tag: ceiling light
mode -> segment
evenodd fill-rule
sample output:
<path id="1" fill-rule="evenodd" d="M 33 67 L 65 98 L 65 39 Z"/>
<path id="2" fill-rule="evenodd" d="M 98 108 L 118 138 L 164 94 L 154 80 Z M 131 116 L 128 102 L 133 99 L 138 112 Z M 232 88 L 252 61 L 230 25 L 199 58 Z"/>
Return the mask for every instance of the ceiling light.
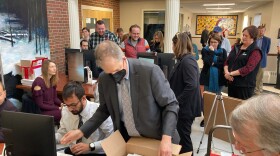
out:
<path id="1" fill-rule="evenodd" d="M 203 4 L 203 6 L 232 6 L 236 4 L 234 3 L 226 3 L 222 4 Z"/>
<path id="2" fill-rule="evenodd" d="M 220 10 L 224 10 L 233 9 L 231 8 L 205 8 L 207 9 Z"/>

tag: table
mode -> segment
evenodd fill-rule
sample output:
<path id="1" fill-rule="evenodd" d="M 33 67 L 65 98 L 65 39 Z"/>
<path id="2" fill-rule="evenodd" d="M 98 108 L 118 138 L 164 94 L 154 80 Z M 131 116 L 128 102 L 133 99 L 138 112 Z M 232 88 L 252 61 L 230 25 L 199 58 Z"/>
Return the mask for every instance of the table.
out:
<path id="1" fill-rule="evenodd" d="M 63 88 L 67 83 L 68 82 L 69 82 L 68 76 L 64 74 L 59 74 L 59 82 L 58 82 L 56 90 L 57 90 L 58 95 L 61 95 L 63 90 Z M 93 98 L 94 91 L 96 87 L 96 84 L 90 85 L 92 84 L 87 84 L 83 83 L 82 85 L 85 91 L 85 95 L 89 98 Z M 19 89 L 25 90 L 27 91 L 31 91 L 31 86 L 21 85 L 17 85 L 16 88 Z"/>

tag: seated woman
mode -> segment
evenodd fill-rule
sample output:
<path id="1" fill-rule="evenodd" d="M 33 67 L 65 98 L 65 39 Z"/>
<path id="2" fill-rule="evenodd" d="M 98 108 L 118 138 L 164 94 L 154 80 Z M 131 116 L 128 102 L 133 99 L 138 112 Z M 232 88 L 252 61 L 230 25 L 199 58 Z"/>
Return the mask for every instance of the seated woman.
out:
<path id="1" fill-rule="evenodd" d="M 57 98 L 56 86 L 58 82 L 58 72 L 55 63 L 49 60 L 45 60 L 42 65 L 42 75 L 40 76 L 35 79 L 32 85 L 32 94 L 34 102 L 38 105 L 41 111 L 41 114 L 46 115 L 54 116 L 55 123 L 59 123 L 61 116 L 61 105 L 62 103 L 58 97 Z"/>
<path id="2" fill-rule="evenodd" d="M 154 52 L 163 53 L 164 47 L 163 33 L 160 31 L 158 31 L 154 33 L 153 39 L 150 44 L 150 48 L 151 52 Z"/>

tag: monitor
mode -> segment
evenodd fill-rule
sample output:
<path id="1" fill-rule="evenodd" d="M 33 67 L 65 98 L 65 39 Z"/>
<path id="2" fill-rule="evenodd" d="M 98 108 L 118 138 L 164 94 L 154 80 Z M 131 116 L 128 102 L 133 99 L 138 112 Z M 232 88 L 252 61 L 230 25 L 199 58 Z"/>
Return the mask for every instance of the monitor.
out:
<path id="1" fill-rule="evenodd" d="M 174 53 L 159 53 L 157 54 L 158 58 L 158 64 L 163 71 L 163 72 L 167 79 L 169 78 L 170 73 L 174 67 L 175 63 L 175 61 L 174 57 L 175 57 Z"/>
<path id="2" fill-rule="evenodd" d="M 69 80 L 77 81 L 82 82 L 84 82 L 85 79 L 84 78 L 85 73 L 84 72 L 84 56 L 82 52 L 78 51 L 74 52 L 71 52 L 67 53 L 67 60 L 68 74 Z"/>
<path id="3" fill-rule="evenodd" d="M 6 149 L 9 150 L 7 153 L 12 153 L 12 156 L 34 156 L 38 155 L 43 156 L 57 156 L 56 148 L 56 144 L 54 126 L 54 120 L 52 116 L 33 114 L 19 112 L 1 111 L 1 118 Z"/>
<path id="4" fill-rule="evenodd" d="M 94 54 L 94 50 L 82 50 L 82 52 L 84 55 L 84 66 L 88 66 L 90 68 L 92 72 L 92 76 L 97 79 L 99 76 L 99 75 L 103 70 L 96 65 L 96 60 Z M 85 78 L 87 78 L 87 72 L 85 72 Z"/>
<path id="5" fill-rule="evenodd" d="M 137 57 L 139 60 L 143 60 L 154 64 L 158 64 L 158 62 L 157 53 L 151 52 L 137 52 Z"/>

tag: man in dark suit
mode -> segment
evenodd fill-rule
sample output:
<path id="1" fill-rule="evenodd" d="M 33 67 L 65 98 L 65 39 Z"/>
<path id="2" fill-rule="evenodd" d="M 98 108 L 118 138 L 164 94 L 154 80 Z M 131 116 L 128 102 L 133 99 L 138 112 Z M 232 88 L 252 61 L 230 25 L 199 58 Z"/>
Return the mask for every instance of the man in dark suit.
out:
<path id="1" fill-rule="evenodd" d="M 263 80 L 262 82 L 263 76 L 263 70 L 266 66 L 267 62 L 267 55 L 269 52 L 270 51 L 271 39 L 265 36 L 264 36 L 266 29 L 264 25 L 258 26 L 259 36 L 257 40 L 257 44 L 258 46 L 261 50 L 262 54 L 262 58 L 260 64 L 259 70 L 257 75 L 256 80 L 255 94 L 259 94 L 263 92 Z"/>
<path id="2" fill-rule="evenodd" d="M 201 43 L 203 48 L 204 47 L 208 44 L 207 43 L 209 36 L 209 29 L 208 31 L 209 27 L 210 26 L 206 25 L 204 30 L 202 31 L 200 43 Z"/>
<path id="3" fill-rule="evenodd" d="M 61 140 L 61 144 L 66 144 L 78 139 L 83 136 L 87 137 L 98 128 L 101 123 L 111 115 L 115 130 L 119 130 L 125 139 L 128 140 L 130 136 L 142 136 L 161 140 L 160 148 L 159 151 L 161 156 L 171 156 L 171 138 L 175 144 L 177 142 L 175 135 L 178 135 L 176 128 L 179 107 L 175 96 L 173 92 L 170 88 L 169 84 L 160 68 L 158 66 L 135 59 L 127 59 L 117 44 L 110 41 L 104 41 L 97 46 L 95 55 L 97 64 L 103 69 L 104 73 L 100 74 L 99 79 L 99 94 L 100 106 L 92 118 L 87 121 L 80 129 L 67 133 Z"/>

